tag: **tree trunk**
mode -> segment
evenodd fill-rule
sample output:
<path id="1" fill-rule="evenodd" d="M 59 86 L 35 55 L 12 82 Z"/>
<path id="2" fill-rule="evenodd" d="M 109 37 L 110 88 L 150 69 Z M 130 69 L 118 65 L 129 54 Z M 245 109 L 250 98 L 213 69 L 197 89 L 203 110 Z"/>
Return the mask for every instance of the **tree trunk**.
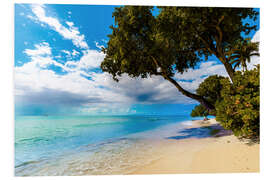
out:
<path id="1" fill-rule="evenodd" d="M 225 68 L 232 82 L 233 82 L 234 72 L 235 72 L 230 63 L 229 63 L 225 61 L 226 62 L 223 62 Z"/>
<path id="2" fill-rule="evenodd" d="M 211 111 L 215 110 L 215 109 L 214 105 L 213 105 L 204 98 L 203 97 L 196 94 L 191 93 L 188 91 L 184 89 L 172 78 L 166 75 L 163 75 L 163 77 L 174 85 L 175 85 L 178 90 L 179 91 L 184 95 L 195 100 L 196 100 L 202 104 L 207 110 Z"/>
<path id="3" fill-rule="evenodd" d="M 214 105 L 213 105 L 201 96 L 200 96 L 196 94 L 191 93 L 184 89 L 172 78 L 166 74 L 163 70 L 162 66 L 160 66 L 158 62 L 153 56 L 152 58 L 153 60 L 156 65 L 157 68 L 161 68 L 162 72 L 159 73 L 159 75 L 163 76 L 163 78 L 167 80 L 173 84 L 178 90 L 179 91 L 184 95 L 188 97 L 198 101 L 199 102 L 210 112 L 214 110 L 215 110 L 215 109 Z"/>

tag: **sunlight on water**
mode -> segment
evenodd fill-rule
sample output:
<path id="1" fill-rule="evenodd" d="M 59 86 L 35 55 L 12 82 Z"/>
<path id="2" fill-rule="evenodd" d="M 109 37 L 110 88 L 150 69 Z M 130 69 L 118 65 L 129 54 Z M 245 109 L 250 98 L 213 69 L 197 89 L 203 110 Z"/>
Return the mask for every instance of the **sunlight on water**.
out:
<path id="1" fill-rule="evenodd" d="M 22 116 L 16 117 L 15 124 L 15 176 L 21 176 L 44 175 L 75 175 L 98 174 L 125 174 L 139 166 L 146 163 L 142 158 L 146 153 L 150 156 L 152 152 L 152 148 L 147 141 L 153 139 L 158 135 L 153 135 L 153 130 L 158 128 L 159 132 L 156 134 L 161 134 L 162 126 L 190 119 L 188 116 L 165 116 L 161 117 L 147 116 L 129 116 L 95 117 L 79 116 L 75 117 L 56 116 L 52 117 L 40 116 Z"/>

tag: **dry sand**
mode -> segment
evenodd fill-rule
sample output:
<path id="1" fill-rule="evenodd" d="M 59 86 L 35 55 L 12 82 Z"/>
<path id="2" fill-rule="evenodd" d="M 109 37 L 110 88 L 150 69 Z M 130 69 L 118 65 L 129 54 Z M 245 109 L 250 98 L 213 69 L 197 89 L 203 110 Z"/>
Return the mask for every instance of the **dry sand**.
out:
<path id="1" fill-rule="evenodd" d="M 259 172 L 259 143 L 251 144 L 246 141 L 241 141 L 228 131 L 221 129 L 215 136 L 202 138 L 189 138 L 181 140 L 174 140 L 172 139 L 160 142 L 159 146 L 161 150 L 152 155 L 160 157 L 160 158 L 132 172 L 131 174 L 168 174 L 191 173 L 226 173 L 249 172 Z M 215 128 L 220 129 L 219 124 L 213 119 L 206 121 L 201 120 L 193 121 L 193 123 L 189 128 L 199 128 L 203 126 L 210 127 L 210 126 Z"/>

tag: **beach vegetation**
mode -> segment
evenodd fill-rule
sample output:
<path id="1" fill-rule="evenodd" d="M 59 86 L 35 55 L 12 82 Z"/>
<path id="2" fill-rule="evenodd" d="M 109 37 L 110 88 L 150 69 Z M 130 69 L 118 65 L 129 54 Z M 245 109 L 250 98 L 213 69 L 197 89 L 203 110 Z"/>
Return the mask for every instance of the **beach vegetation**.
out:
<path id="1" fill-rule="evenodd" d="M 216 104 L 216 120 L 221 123 L 224 128 L 232 130 L 235 135 L 239 137 L 250 138 L 258 138 L 260 133 L 260 84 L 259 86 L 260 80 L 259 65 L 255 69 L 243 72 L 238 71 L 234 77 L 234 85 L 227 79 L 222 80 L 223 85 L 224 87 L 221 91 L 221 98 Z"/>
<path id="2" fill-rule="evenodd" d="M 203 106 L 200 104 L 198 105 L 196 105 L 192 111 L 191 114 L 192 117 L 207 117 L 209 114 L 208 110 Z"/>
<path id="3" fill-rule="evenodd" d="M 216 105 L 216 102 L 221 100 L 221 91 L 223 87 L 222 80 L 226 79 L 225 77 L 217 75 L 213 75 L 208 77 L 201 83 L 200 84 L 196 91 L 197 94 L 203 97 L 208 100 L 211 104 Z M 216 114 L 216 109 L 214 109 L 210 111 L 206 108 L 200 104 L 196 106 L 195 106 L 191 113 L 191 116 L 194 117 L 208 117 L 206 116 L 211 115 L 215 116 Z"/>
<path id="4" fill-rule="evenodd" d="M 259 137 L 260 129 L 260 91 L 259 84 L 260 80 L 259 65 L 257 65 L 256 68 L 242 72 L 240 71 L 235 72 L 234 83 L 231 83 L 230 79 L 225 77 L 217 76 L 211 76 L 206 79 L 202 82 L 197 90 L 197 94 L 198 93 L 206 98 L 210 101 L 215 104 L 215 109 L 211 115 L 216 116 L 216 120 L 226 129 L 232 130 L 235 135 L 239 137 L 250 138 L 250 139 Z M 195 117 L 198 116 L 203 117 L 210 115 L 208 111 L 202 105 L 198 105 L 191 111 L 191 116 Z M 215 87 L 217 91 L 216 92 L 210 87 Z M 209 88 L 206 86 L 209 85 Z"/>

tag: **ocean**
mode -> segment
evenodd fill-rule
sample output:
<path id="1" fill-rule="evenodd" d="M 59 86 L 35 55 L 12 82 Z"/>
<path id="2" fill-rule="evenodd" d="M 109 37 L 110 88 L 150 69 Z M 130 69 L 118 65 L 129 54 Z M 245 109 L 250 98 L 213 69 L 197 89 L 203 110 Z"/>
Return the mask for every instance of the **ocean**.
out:
<path id="1" fill-rule="evenodd" d="M 145 163 L 143 159 L 139 160 L 143 153 L 147 153 L 151 154 L 151 144 L 146 142 L 158 138 L 158 134 L 160 134 L 163 127 L 181 122 L 190 122 L 192 118 L 188 115 L 166 116 L 147 116 L 132 115 L 128 116 L 15 116 L 15 176 L 22 176 L 49 175 L 75 175 L 98 174 L 125 174 L 135 166 L 139 166 Z"/>

